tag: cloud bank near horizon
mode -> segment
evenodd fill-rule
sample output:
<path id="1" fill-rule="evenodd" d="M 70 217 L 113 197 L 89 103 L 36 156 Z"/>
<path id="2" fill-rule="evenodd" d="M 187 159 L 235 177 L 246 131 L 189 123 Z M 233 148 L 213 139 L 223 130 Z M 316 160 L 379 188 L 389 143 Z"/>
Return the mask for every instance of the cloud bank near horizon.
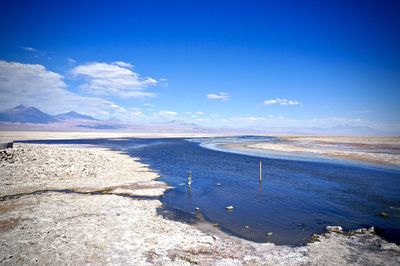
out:
<path id="1" fill-rule="evenodd" d="M 0 89 L 1 95 L 0 102 L 1 106 L 10 107 L 22 104 L 30 106 L 35 106 L 49 113 L 54 114 L 73 110 L 98 117 L 104 117 L 124 108 L 108 100 L 102 98 L 89 96 L 82 96 L 69 90 L 64 80 L 64 76 L 46 69 L 43 65 L 35 64 L 26 64 L 15 62 L 8 62 L 0 59 Z"/>
<path id="2" fill-rule="evenodd" d="M 37 107 L 51 114 L 55 114 L 73 110 L 85 114 L 104 119 L 113 117 L 130 121 L 166 121 L 172 119 L 178 119 L 207 126 L 220 127 L 243 127 L 264 129 L 273 128 L 306 128 L 319 127 L 324 128 L 345 126 L 362 127 L 370 127 L 376 129 L 400 132 L 400 125 L 374 122 L 365 119 L 338 117 L 299 119 L 295 119 L 285 116 L 262 115 L 258 116 L 230 115 L 189 110 L 181 112 L 164 107 L 159 109 L 152 103 L 143 103 L 144 109 L 137 106 L 123 106 L 115 101 L 115 99 L 136 98 L 143 99 L 154 97 L 155 93 L 147 91 L 148 88 L 155 87 L 160 82 L 155 79 L 148 77 L 143 78 L 135 71 L 132 64 L 121 61 L 117 61 L 110 63 L 103 63 L 95 62 L 78 65 L 69 70 L 73 78 L 83 82 L 78 83 L 78 91 L 71 90 L 65 80 L 69 78 L 49 70 L 45 66 L 38 64 L 27 64 L 0 60 L 0 103 L 2 107 L 9 108 L 21 104 Z M 274 105 L 289 106 L 300 105 L 299 101 L 293 100 L 276 98 L 263 101 L 265 105 Z M 208 100 L 226 101 L 230 98 L 230 94 L 223 92 L 206 94 Z"/>

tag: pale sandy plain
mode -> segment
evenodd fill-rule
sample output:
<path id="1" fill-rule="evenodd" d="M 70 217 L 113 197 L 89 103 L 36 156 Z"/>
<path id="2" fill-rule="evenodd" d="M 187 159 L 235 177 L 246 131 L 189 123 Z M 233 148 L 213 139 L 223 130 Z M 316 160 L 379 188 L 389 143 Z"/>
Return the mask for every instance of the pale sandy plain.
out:
<path id="1" fill-rule="evenodd" d="M 201 223 L 195 226 L 167 219 L 157 213 L 157 209 L 163 207 L 160 198 L 167 189 L 174 189 L 158 180 L 159 175 L 140 162 L 139 158 L 132 159 L 128 155 L 92 146 L 20 144 L 16 143 L 15 148 L 1 151 L 0 172 L 0 265 L 80 265 L 84 264 L 101 265 L 188 265 L 192 264 L 211 265 L 400 265 L 400 247 L 385 241 L 374 234 L 372 230 L 361 230 L 349 233 L 331 232 L 312 238 L 316 240 L 302 247 L 279 246 L 269 243 L 254 243 L 224 234 L 207 223 Z M 35 133 L 32 137 L 43 139 L 53 137 L 48 134 Z M 30 139 L 29 133 L 17 134 L 19 139 Z M 87 139 L 88 135 L 75 133 L 74 137 Z M 14 137 L 8 133 L 1 137 L 3 141 Z"/>

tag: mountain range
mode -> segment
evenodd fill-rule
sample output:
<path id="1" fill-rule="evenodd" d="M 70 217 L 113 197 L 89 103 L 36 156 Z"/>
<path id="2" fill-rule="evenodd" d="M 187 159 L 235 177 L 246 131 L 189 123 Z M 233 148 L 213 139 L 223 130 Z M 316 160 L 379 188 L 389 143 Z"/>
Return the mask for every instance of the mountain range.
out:
<path id="1" fill-rule="evenodd" d="M 28 107 L 23 105 L 19 105 L 13 108 L 8 109 L 0 113 L 0 122 L 13 122 L 24 123 L 41 124 L 45 124 L 54 123 L 67 120 L 87 120 L 96 121 L 97 119 L 87 115 L 80 114 L 76 112 L 72 111 L 56 115 L 50 115 L 41 111 L 37 108 L 32 106 Z"/>
<path id="2" fill-rule="evenodd" d="M 100 120 L 88 115 L 82 114 L 72 111 L 55 115 L 51 115 L 44 112 L 35 107 L 31 106 L 18 105 L 18 106 L 0 112 L 0 130 L 32 130 L 55 131 L 86 131 L 109 130 L 128 131 L 132 132 L 136 131 L 155 132 L 191 132 L 210 133 L 214 130 L 212 129 L 205 128 L 193 123 L 189 123 L 179 120 L 173 120 L 163 123 L 156 123 L 144 125 L 143 124 L 137 125 L 131 122 L 122 121 L 116 118 L 111 118 L 107 120 Z"/>
<path id="3" fill-rule="evenodd" d="M 33 106 L 28 107 L 23 105 L 18 105 L 16 107 L 0 112 L 0 130 L 22 130 L 53 131 L 114 131 L 137 132 L 154 132 L 177 133 L 201 133 L 232 135 L 237 135 L 250 134 L 254 135 L 261 134 L 280 135 L 284 134 L 288 135 L 365 135 L 372 136 L 395 135 L 390 133 L 384 132 L 373 128 L 344 125 L 327 128 L 279 128 L 275 127 L 263 128 L 249 128 L 227 127 L 218 128 L 206 127 L 180 120 L 173 120 L 165 122 L 142 124 L 136 124 L 133 122 L 126 122 L 115 118 L 111 118 L 107 120 L 100 120 L 88 115 L 82 114 L 72 111 L 55 115 L 51 115 L 44 112 Z"/>

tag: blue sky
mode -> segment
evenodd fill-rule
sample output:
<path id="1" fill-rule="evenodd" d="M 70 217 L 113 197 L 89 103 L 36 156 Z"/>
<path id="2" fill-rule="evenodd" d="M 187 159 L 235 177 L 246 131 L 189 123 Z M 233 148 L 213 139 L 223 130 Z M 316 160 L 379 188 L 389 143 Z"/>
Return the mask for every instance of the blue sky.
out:
<path id="1" fill-rule="evenodd" d="M 400 5 L 398 1 L 47 1 L 3 1 L 0 13 L 0 33 L 2 37 L 0 44 L 1 75 L 0 88 L 2 95 L 0 101 L 3 108 L 12 107 L 16 102 L 36 106 L 50 113 L 74 110 L 104 118 L 115 117 L 140 123 L 178 119 L 203 125 L 249 127 L 332 127 L 340 125 L 370 126 L 375 128 L 400 132 Z"/>

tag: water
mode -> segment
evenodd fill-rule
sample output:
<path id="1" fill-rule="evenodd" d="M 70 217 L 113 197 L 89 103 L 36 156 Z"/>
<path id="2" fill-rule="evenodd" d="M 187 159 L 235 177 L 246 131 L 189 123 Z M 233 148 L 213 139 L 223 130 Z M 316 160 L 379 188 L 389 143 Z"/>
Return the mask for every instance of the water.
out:
<path id="1" fill-rule="evenodd" d="M 190 214 L 198 207 L 203 215 L 211 222 L 219 224 L 223 231 L 257 242 L 272 242 L 278 244 L 299 245 L 307 242 L 313 233 L 322 233 L 327 225 L 340 225 L 346 230 L 375 226 L 380 234 L 392 242 L 400 243 L 400 171 L 375 168 L 329 160 L 320 161 L 277 158 L 260 157 L 226 152 L 204 148 L 201 144 L 206 140 L 164 139 L 97 139 L 93 140 L 67 140 L 33 141 L 37 143 L 91 144 L 123 151 L 134 157 L 140 157 L 142 162 L 149 164 L 152 169 L 160 171 L 160 178 L 176 188 L 167 192 L 162 200 L 167 208 Z M 260 159 L 264 167 L 264 179 L 261 184 L 258 180 Z M 193 182 L 190 188 L 187 184 L 187 171 L 192 171 Z M 234 205 L 234 210 L 230 212 L 225 210 L 226 205 Z M 229 141 L 247 141 L 245 138 L 230 139 Z M 388 213 L 389 217 L 381 217 L 380 212 Z M 267 236 L 267 232 L 272 232 L 272 236 Z"/>

